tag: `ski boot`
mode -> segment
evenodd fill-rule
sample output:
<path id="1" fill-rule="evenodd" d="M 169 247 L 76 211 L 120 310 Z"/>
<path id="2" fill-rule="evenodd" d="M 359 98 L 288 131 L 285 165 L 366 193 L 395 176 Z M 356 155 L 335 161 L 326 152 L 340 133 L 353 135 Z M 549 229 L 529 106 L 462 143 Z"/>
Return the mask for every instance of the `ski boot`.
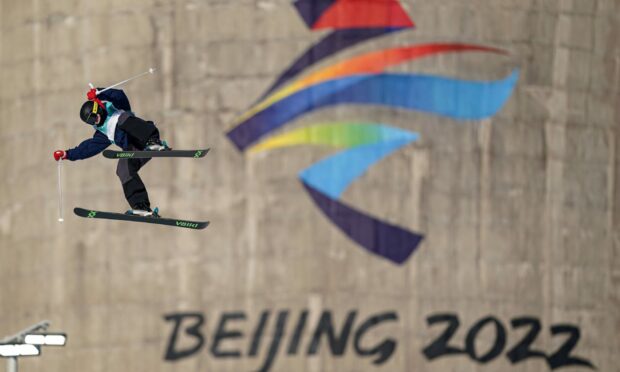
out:
<path id="1" fill-rule="evenodd" d="M 153 209 L 152 211 L 149 205 L 145 203 L 139 203 L 132 209 L 128 210 L 125 214 L 129 215 L 133 215 L 145 217 L 152 217 L 156 218 L 160 217 L 158 208 Z"/>
<path id="2" fill-rule="evenodd" d="M 145 146 L 145 151 L 167 151 L 172 149 L 170 148 L 165 140 L 163 141 L 161 140 L 157 137 L 151 137 L 147 142 Z"/>

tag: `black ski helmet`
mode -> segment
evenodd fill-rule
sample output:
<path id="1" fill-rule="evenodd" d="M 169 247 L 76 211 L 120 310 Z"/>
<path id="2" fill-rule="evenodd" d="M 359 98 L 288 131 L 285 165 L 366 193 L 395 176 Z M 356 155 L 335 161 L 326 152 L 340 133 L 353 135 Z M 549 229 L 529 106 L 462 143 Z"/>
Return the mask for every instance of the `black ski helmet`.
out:
<path id="1" fill-rule="evenodd" d="M 100 121 L 98 125 L 99 126 L 103 125 L 107 116 L 107 113 L 104 106 L 99 103 L 95 101 L 86 101 L 82 106 L 80 110 L 80 116 L 81 120 L 90 125 L 95 125 L 96 117 L 98 113 L 101 117 Z"/>

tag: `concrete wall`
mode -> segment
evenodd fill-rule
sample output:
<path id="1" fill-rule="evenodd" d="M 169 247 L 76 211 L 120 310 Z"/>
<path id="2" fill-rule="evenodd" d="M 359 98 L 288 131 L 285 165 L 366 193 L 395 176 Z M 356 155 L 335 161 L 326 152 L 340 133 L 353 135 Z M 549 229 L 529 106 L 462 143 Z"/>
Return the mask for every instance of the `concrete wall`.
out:
<path id="1" fill-rule="evenodd" d="M 517 89 L 505 108 L 491 119 L 463 123 L 424 114 L 369 107 L 340 107 L 316 112 L 295 122 L 296 126 L 331 119 L 370 118 L 421 133 L 421 140 L 384 160 L 345 192 L 344 198 L 360 209 L 426 235 L 418 250 L 402 266 L 366 253 L 325 219 L 300 186 L 296 173 L 333 151 L 312 146 L 281 149 L 253 156 L 239 152 L 225 136 L 235 121 L 292 61 L 323 34 L 309 31 L 288 0 L 156 1 L 0 0 L 0 338 L 44 318 L 70 335 L 65 349 L 45 349 L 43 357 L 19 361 L 23 371 L 255 371 L 261 367 L 274 337 L 278 312 L 290 310 L 271 371 L 550 371 L 542 357 L 511 364 L 505 354 L 520 341 L 528 328 L 513 329 L 510 320 L 526 314 L 539 320 L 542 328 L 532 347 L 551 356 L 566 336 L 550 335 L 552 325 L 572 324 L 582 333 L 572 355 L 591 361 L 600 372 L 620 371 L 620 221 L 619 131 L 620 111 L 620 3 L 616 0 L 412 0 L 402 2 L 417 28 L 352 47 L 322 64 L 387 46 L 426 42 L 468 42 L 506 49 L 511 55 L 498 57 L 456 55 L 422 60 L 395 67 L 396 71 L 434 73 L 473 79 L 497 79 L 516 67 L 522 69 Z M 93 134 L 77 115 L 89 82 L 106 86 L 155 65 L 159 73 L 126 85 L 135 112 L 158 123 L 164 137 L 177 148 L 213 147 L 206 159 L 155 159 L 141 171 L 153 201 L 165 215 L 210 220 L 212 225 L 202 232 L 125 223 L 81 219 L 71 214 L 73 206 L 116 211 L 127 209 L 115 171 L 115 162 L 99 157 L 63 165 L 65 222 L 57 223 L 56 165 L 51 156 L 53 150 L 71 147 Z M 455 313 L 461 324 L 449 344 L 461 349 L 473 324 L 490 314 L 506 328 L 506 349 L 489 363 L 479 363 L 464 354 L 428 360 L 421 351 L 441 334 L 446 324 L 427 325 L 427 316 Z M 175 323 L 163 316 L 185 312 L 203 314 L 205 344 L 196 354 L 176 361 L 163 361 Z M 358 311 L 342 356 L 334 355 L 324 338 L 316 355 L 307 355 L 321 314 L 330 311 L 338 333 L 351 311 Z M 395 313 L 398 319 L 384 322 L 365 333 L 358 346 L 369 349 L 391 338 L 397 349 L 381 365 L 355 351 L 354 337 L 364 321 L 379 313 Z M 285 356 L 298 319 L 306 309 L 309 315 L 297 352 Z M 493 325 L 486 325 L 475 340 L 477 356 L 493 347 Z M 191 318 L 179 329 L 178 349 L 193 347 L 197 339 L 183 332 Z M 243 333 L 214 343 L 224 317 L 224 329 Z M 255 354 L 251 351 L 255 332 L 263 334 Z M 218 357 L 221 351 L 239 351 L 239 357 Z M 257 332 L 264 310 L 268 311 L 263 333 Z M 575 365 L 565 371 L 590 370 Z"/>

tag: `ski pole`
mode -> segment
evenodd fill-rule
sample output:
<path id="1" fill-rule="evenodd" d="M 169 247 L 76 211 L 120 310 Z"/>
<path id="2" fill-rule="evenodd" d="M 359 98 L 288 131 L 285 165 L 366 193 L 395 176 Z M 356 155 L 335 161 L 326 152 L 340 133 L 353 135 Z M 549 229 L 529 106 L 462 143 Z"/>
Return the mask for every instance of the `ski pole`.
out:
<path id="1" fill-rule="evenodd" d="M 58 162 L 58 182 L 59 202 L 59 216 L 58 221 L 62 223 L 64 221 L 63 216 L 63 201 L 62 184 L 62 180 L 61 176 L 62 174 L 61 170 L 62 166 L 62 160 L 61 158 Z"/>
<path id="2" fill-rule="evenodd" d="M 149 68 L 149 70 L 144 72 L 125 80 L 110 86 L 101 90 L 97 90 L 96 93 L 98 95 L 101 93 L 118 86 L 123 84 L 140 77 L 147 74 L 152 74 L 154 73 L 156 69 L 154 68 Z M 89 88 L 94 89 L 93 83 L 89 83 Z"/>

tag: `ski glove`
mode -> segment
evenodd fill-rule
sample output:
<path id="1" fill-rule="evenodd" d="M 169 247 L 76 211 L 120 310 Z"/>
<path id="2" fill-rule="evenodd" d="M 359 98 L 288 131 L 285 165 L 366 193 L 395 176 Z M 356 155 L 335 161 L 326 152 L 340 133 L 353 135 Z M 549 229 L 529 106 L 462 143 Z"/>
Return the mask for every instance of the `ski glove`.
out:
<path id="1" fill-rule="evenodd" d="M 66 151 L 60 150 L 56 150 L 53 154 L 54 157 L 56 161 L 64 160 L 67 159 L 67 155 Z"/>

